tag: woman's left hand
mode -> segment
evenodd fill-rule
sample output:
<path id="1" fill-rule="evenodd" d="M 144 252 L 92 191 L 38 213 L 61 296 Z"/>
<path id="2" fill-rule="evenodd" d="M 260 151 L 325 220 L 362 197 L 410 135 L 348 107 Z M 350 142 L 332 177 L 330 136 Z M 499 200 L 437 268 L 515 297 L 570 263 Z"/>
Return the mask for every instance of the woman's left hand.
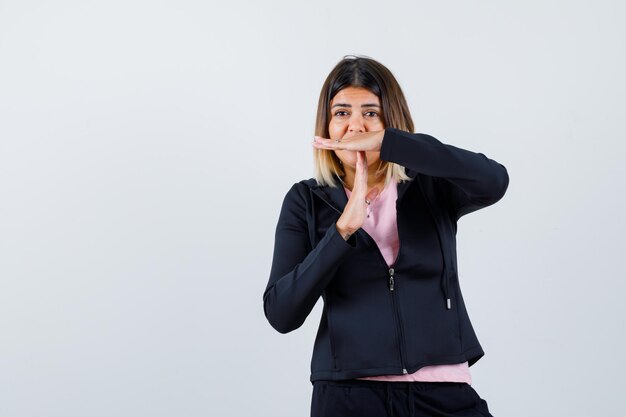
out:
<path id="1" fill-rule="evenodd" d="M 369 132 L 357 134 L 347 138 L 332 140 L 334 139 L 323 138 L 315 135 L 313 145 L 317 149 L 339 150 L 360 151 L 380 151 L 384 135 L 384 129 L 379 131 Z"/>

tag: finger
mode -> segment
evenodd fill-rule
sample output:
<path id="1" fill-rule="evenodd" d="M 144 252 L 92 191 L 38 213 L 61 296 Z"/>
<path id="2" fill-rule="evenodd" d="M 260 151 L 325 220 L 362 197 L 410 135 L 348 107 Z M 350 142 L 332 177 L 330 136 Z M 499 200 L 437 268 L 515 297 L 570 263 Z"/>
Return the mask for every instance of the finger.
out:
<path id="1" fill-rule="evenodd" d="M 358 159 L 358 155 L 361 155 L 361 173 L 365 175 L 365 179 L 367 182 L 367 154 L 364 152 L 366 151 L 356 151 Z"/>
<path id="2" fill-rule="evenodd" d="M 321 149 L 329 150 L 342 149 L 331 145 L 328 145 L 323 143 L 313 142 L 312 144 L 314 148 Z"/>
<path id="3" fill-rule="evenodd" d="M 367 191 L 367 181 L 368 177 L 366 156 L 365 152 L 361 151 L 356 151 L 356 156 L 357 158 L 356 163 L 354 187 L 355 191 L 359 194 L 360 197 L 364 197 Z"/>
<path id="4" fill-rule="evenodd" d="M 356 167 L 355 177 L 359 180 L 361 180 L 360 176 L 361 176 L 364 163 L 363 161 L 363 157 L 362 152 L 357 151 L 356 154 L 356 164 L 355 169 Z"/>
<path id="5" fill-rule="evenodd" d="M 350 143 L 348 139 L 332 139 L 325 138 L 318 136 L 314 136 L 313 146 L 322 149 L 332 149 L 347 150 L 351 149 L 350 147 Z"/>

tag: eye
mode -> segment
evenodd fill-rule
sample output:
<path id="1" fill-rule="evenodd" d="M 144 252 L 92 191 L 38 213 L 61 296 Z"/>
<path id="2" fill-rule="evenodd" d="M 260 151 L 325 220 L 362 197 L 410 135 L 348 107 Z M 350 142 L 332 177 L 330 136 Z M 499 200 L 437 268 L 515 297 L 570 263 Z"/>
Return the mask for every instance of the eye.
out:
<path id="1" fill-rule="evenodd" d="M 371 112 L 366 112 L 366 114 L 373 114 L 372 118 L 373 117 L 377 117 L 378 115 L 378 113 L 374 111 L 369 111 Z"/>
<path id="2" fill-rule="evenodd" d="M 348 112 L 344 111 L 341 110 L 334 113 L 335 116 L 341 116 L 340 113 L 348 114 L 346 113 Z"/>

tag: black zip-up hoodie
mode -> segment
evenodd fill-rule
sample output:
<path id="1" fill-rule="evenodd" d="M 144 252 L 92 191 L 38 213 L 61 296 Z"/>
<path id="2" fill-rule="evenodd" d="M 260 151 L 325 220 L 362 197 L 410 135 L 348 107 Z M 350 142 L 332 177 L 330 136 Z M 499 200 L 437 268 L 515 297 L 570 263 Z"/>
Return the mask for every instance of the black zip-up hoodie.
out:
<path id="1" fill-rule="evenodd" d="M 388 267 L 374 240 L 362 228 L 345 241 L 334 227 L 348 200 L 343 187 L 319 186 L 313 178 L 295 183 L 285 196 L 276 229 L 273 259 L 269 280 L 263 298 L 264 315 L 278 332 L 287 333 L 300 327 L 321 296 L 324 306 L 313 350 L 310 381 L 347 379 L 367 376 L 412 373 L 424 366 L 468 362 L 470 367 L 484 355 L 467 313 L 458 280 L 456 249 L 457 220 L 462 216 L 495 203 L 503 197 L 508 187 L 509 179 L 506 167 L 484 155 L 443 143 L 430 135 L 386 128 L 381 146 L 380 159 L 404 166 L 411 180 L 398 183 L 397 218 L 400 245 L 398 255 L 392 267 Z"/>

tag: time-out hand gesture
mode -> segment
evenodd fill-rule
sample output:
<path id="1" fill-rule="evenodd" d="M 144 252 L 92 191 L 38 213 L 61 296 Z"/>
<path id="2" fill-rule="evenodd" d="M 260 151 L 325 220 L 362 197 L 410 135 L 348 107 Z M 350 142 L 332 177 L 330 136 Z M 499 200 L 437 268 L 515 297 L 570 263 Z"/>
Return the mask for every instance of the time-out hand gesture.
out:
<path id="1" fill-rule="evenodd" d="M 354 183 L 350 197 L 342 213 L 335 226 L 345 241 L 362 226 L 367 214 L 367 209 L 370 203 L 376 198 L 379 193 L 378 187 L 374 187 L 368 193 L 368 167 L 366 157 L 365 151 L 356 151 L 357 156 Z"/>

